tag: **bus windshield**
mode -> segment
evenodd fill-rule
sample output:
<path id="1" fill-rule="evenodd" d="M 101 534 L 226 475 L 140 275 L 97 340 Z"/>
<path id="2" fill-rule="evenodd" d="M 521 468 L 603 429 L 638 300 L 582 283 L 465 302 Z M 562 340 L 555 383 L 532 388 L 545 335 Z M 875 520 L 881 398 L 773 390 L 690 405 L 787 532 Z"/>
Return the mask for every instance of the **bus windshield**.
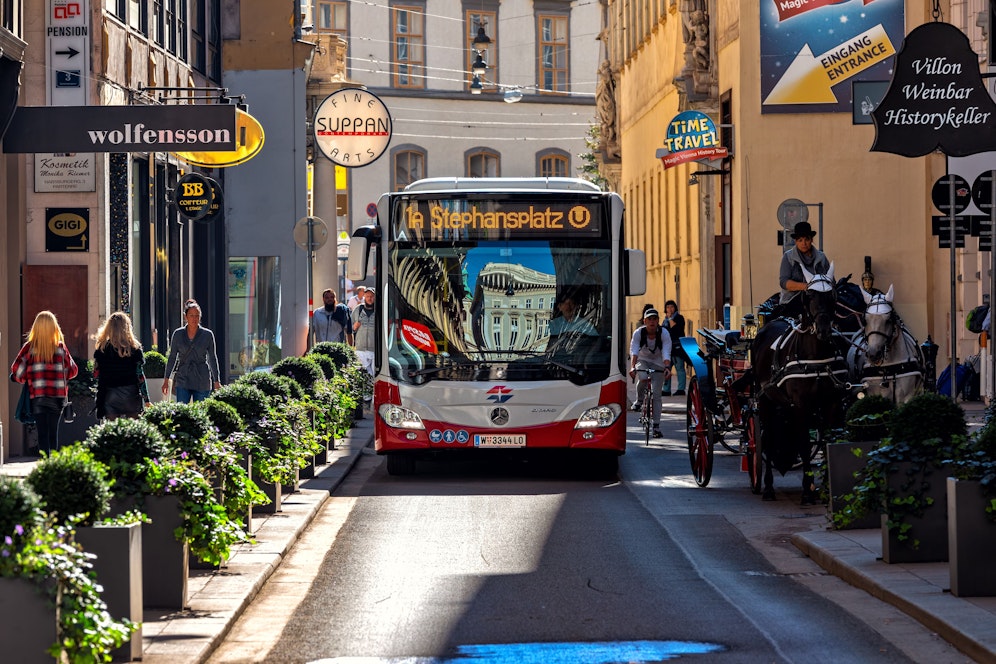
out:
<path id="1" fill-rule="evenodd" d="M 388 359 L 392 377 L 400 382 L 419 385 L 432 381 L 542 380 L 565 379 L 581 385 L 602 380 L 609 375 L 612 325 L 611 306 L 611 249 L 602 220 L 601 203 L 570 201 L 539 200 L 526 207 L 518 198 L 512 204 L 498 200 L 398 200 L 387 246 Z M 554 220 L 561 212 L 570 228 L 559 228 Z M 572 217 L 590 226 L 579 231 Z"/>

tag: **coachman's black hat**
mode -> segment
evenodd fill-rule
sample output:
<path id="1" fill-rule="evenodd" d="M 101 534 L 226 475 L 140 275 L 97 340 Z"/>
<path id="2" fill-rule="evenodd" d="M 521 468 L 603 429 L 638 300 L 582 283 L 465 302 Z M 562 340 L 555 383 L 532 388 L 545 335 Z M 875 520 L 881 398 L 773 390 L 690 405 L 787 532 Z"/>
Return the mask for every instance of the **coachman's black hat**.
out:
<path id="1" fill-rule="evenodd" d="M 801 237 L 813 237 L 817 234 L 806 220 L 795 224 L 793 232 L 791 234 L 791 238 L 794 239 Z"/>

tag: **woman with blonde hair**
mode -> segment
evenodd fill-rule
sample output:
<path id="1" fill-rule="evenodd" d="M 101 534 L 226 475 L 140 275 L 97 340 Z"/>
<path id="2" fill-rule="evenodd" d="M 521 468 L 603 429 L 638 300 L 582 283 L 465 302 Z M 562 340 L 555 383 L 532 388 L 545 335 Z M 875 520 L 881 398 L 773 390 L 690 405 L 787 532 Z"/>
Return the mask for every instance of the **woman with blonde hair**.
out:
<path id="1" fill-rule="evenodd" d="M 64 335 L 54 314 L 46 310 L 37 314 L 24 344 L 10 367 L 11 379 L 27 385 L 32 413 L 36 421 L 39 449 L 46 452 L 58 449 L 58 429 L 61 416 L 68 399 L 68 381 L 77 375 L 78 368 L 65 343 Z"/>
<path id="2" fill-rule="evenodd" d="M 112 419 L 120 417 L 137 417 L 150 400 L 144 373 L 144 355 L 141 345 L 134 335 L 131 320 L 125 312 L 114 312 L 99 328 L 96 335 L 96 349 L 94 353 L 94 374 L 97 381 L 97 417 Z"/>

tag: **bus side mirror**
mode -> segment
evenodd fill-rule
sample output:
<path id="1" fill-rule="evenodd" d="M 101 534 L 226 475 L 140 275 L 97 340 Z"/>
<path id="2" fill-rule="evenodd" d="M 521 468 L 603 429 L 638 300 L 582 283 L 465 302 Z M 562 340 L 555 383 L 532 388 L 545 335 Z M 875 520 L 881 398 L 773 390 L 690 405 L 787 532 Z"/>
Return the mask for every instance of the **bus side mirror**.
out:
<path id="1" fill-rule="evenodd" d="M 346 269 L 346 275 L 350 280 L 357 282 L 366 279 L 369 270 L 368 264 L 371 246 L 380 240 L 380 226 L 363 226 L 356 229 L 350 239 L 349 251 Z"/>
<path id="2" fill-rule="evenodd" d="M 646 256 L 644 251 L 635 249 L 625 249 L 625 294 L 628 296 L 634 296 L 646 294 L 646 284 L 647 280 L 646 275 Z"/>

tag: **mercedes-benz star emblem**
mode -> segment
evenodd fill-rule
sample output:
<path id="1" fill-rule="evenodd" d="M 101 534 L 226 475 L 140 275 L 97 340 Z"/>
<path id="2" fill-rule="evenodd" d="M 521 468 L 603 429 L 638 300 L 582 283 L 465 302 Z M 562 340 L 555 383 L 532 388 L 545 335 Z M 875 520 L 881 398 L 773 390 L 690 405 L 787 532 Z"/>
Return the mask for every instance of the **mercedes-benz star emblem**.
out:
<path id="1" fill-rule="evenodd" d="M 490 418 L 493 424 L 498 425 L 503 425 L 508 423 L 509 419 L 509 414 L 506 408 L 500 407 L 495 407 L 490 414 Z"/>

